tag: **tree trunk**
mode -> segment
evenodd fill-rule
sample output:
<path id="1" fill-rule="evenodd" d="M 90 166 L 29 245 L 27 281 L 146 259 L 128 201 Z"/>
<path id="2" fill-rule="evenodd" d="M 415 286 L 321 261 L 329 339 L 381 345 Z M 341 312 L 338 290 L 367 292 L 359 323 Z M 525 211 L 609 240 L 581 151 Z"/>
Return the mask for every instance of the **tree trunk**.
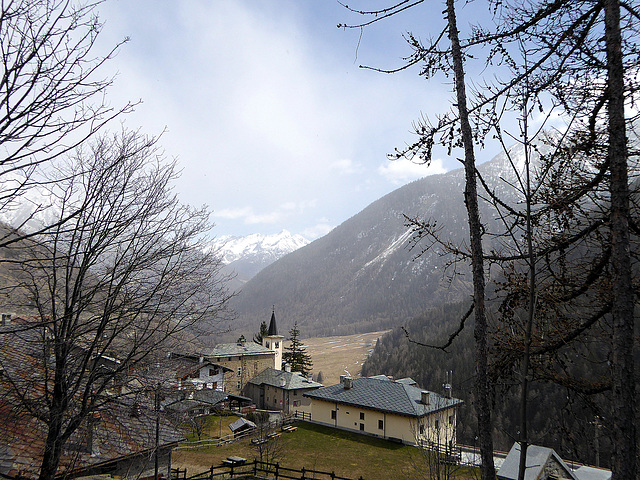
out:
<path id="1" fill-rule="evenodd" d="M 468 216 L 472 262 L 475 323 L 474 330 L 476 365 L 475 390 L 475 406 L 478 424 L 478 435 L 482 461 L 481 474 L 482 480 L 495 480 L 495 471 L 493 456 L 492 426 L 490 404 L 491 389 L 488 376 L 487 326 L 485 310 L 485 287 L 482 240 L 482 227 L 479 211 L 477 193 L 474 150 L 472 132 L 468 115 L 463 60 L 458 36 L 454 0 L 447 0 L 447 16 L 452 52 L 458 113 L 459 113 L 464 151 L 465 189 L 464 195 Z"/>
<path id="2" fill-rule="evenodd" d="M 613 480 L 631 479 L 636 478 L 636 442 L 634 396 L 635 389 L 633 355 L 634 315 L 634 298 L 632 286 L 629 226 L 629 192 L 627 166 L 627 152 L 624 107 L 624 73 L 620 24 L 620 8 L 618 0 L 605 0 L 603 4 L 605 9 L 605 34 L 608 75 L 608 131 L 609 137 L 608 154 L 610 166 L 611 219 L 610 217 L 612 247 L 613 335 L 612 376 L 613 388 L 613 431 L 614 439 Z"/>

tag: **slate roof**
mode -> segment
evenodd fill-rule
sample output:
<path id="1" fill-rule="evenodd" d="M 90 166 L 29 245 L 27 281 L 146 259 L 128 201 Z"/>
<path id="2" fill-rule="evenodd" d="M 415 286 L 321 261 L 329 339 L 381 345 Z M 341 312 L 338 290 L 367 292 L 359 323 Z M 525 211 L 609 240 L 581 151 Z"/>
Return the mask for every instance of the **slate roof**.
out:
<path id="1" fill-rule="evenodd" d="M 268 330 L 268 336 L 278 336 L 278 334 L 275 315 L 275 308 L 272 312 L 272 314 Z"/>
<path id="2" fill-rule="evenodd" d="M 249 428 L 256 428 L 256 424 L 244 418 L 239 418 L 239 419 L 233 422 L 229 425 L 229 429 L 234 433 Z"/>
<path id="3" fill-rule="evenodd" d="M 353 378 L 351 389 L 345 389 L 344 384 L 339 384 L 322 388 L 305 393 L 304 396 L 311 398 L 340 404 L 366 408 L 399 415 L 414 417 L 421 417 L 443 409 L 450 408 L 463 403 L 461 399 L 447 398 L 434 392 L 430 392 L 430 401 L 428 406 L 421 403 L 421 394 L 423 390 L 417 387 L 378 376 L 379 377 Z"/>
<path id="4" fill-rule="evenodd" d="M 534 445 L 529 445 L 527 449 L 526 461 L 525 480 L 538 480 L 544 478 L 540 476 L 544 473 L 544 466 L 552 459 L 559 463 L 565 471 L 568 477 L 574 480 L 578 480 L 571 470 L 553 449 Z M 518 476 L 520 456 L 520 443 L 514 443 L 497 474 L 498 478 L 503 479 L 516 480 Z"/>
<path id="5" fill-rule="evenodd" d="M 242 345 L 236 343 L 228 344 L 220 344 L 213 347 L 204 347 L 201 352 L 204 356 L 211 358 L 216 357 L 223 357 L 247 355 L 275 355 L 275 352 L 265 347 L 254 342 L 247 342 Z"/>
<path id="6" fill-rule="evenodd" d="M 324 387 L 321 383 L 309 380 L 298 372 L 290 372 L 279 370 L 272 368 L 268 368 L 249 381 L 250 384 L 261 385 L 263 384 L 287 390 L 310 389 Z"/>
<path id="7" fill-rule="evenodd" d="M 612 472 L 608 470 L 596 467 L 585 466 L 581 466 L 573 471 L 574 476 L 579 480 L 611 480 Z"/>

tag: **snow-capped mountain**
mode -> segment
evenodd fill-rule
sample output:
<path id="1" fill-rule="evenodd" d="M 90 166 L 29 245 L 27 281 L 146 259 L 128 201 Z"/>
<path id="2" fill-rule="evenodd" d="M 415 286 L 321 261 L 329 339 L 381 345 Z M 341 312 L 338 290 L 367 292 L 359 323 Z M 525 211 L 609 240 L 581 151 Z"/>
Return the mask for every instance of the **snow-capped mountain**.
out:
<path id="1" fill-rule="evenodd" d="M 283 230 L 279 233 L 271 235 L 251 234 L 243 237 L 233 236 L 226 236 L 220 237 L 215 241 L 214 246 L 218 251 L 226 268 L 232 270 L 236 275 L 236 286 L 242 285 L 265 267 L 286 255 L 310 243 L 307 239 L 300 235 Z"/>

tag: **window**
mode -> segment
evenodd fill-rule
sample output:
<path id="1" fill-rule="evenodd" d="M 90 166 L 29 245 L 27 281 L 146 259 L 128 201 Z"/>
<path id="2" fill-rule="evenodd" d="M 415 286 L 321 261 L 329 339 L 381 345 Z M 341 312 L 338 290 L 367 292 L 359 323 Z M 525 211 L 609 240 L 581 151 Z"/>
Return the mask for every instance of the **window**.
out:
<path id="1" fill-rule="evenodd" d="M 360 412 L 360 420 L 364 420 L 365 418 L 365 414 L 364 412 Z"/>
<path id="2" fill-rule="evenodd" d="M 359 427 L 360 431 L 364 431 L 365 430 L 365 426 L 364 423 L 360 423 Z"/>
<path id="3" fill-rule="evenodd" d="M 424 433 L 424 426 L 425 425 L 421 424 L 419 426 L 419 431 L 420 435 L 423 435 Z"/>
<path id="4" fill-rule="evenodd" d="M 383 430 L 384 428 L 384 424 L 383 420 L 378 420 L 378 429 Z"/>
<path id="5" fill-rule="evenodd" d="M 243 368 L 239 367 L 237 372 L 237 376 L 239 376 L 239 378 L 242 374 L 242 369 Z"/>
<path id="6" fill-rule="evenodd" d="M 436 419 L 434 425 L 436 429 L 439 429 L 439 421 L 440 420 Z"/>
<path id="7" fill-rule="evenodd" d="M 275 342 L 275 348 L 279 348 L 279 342 Z"/>
<path id="8" fill-rule="evenodd" d="M 332 410 L 331 413 L 331 419 L 335 420 L 336 418 L 336 414 L 337 414 L 336 410 Z"/>
<path id="9" fill-rule="evenodd" d="M 270 343 L 267 341 L 265 345 L 267 347 L 265 348 L 270 348 Z"/>
<path id="10" fill-rule="evenodd" d="M 300 406 L 300 401 L 298 400 L 294 400 L 293 402 L 293 406 L 296 407 Z"/>
<path id="11" fill-rule="evenodd" d="M 455 416 L 451 415 L 449 417 L 449 425 L 453 425 L 454 421 L 454 417 Z"/>
<path id="12" fill-rule="evenodd" d="M 237 389 L 240 390 L 241 388 L 241 383 L 239 380 L 237 383 Z"/>

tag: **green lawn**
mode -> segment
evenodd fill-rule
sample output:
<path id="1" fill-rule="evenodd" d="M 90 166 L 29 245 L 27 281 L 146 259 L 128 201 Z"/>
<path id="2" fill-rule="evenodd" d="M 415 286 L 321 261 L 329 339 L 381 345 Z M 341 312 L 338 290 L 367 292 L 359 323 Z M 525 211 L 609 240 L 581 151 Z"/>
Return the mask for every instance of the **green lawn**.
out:
<path id="1" fill-rule="evenodd" d="M 362 476 L 365 480 L 390 479 L 395 480 L 421 478 L 416 466 L 422 464 L 420 453 L 416 448 L 379 439 L 304 422 L 298 422 L 296 431 L 282 434 L 279 438 L 283 445 L 280 465 L 292 468 L 303 468 L 324 471 L 334 471 L 337 475 L 356 479 Z M 174 467 L 187 468 L 187 476 L 206 470 L 212 465 L 218 465 L 228 456 L 240 456 L 252 461 L 258 454 L 247 438 L 232 444 L 216 447 L 174 451 L 173 458 Z M 478 478 L 474 469 L 462 469 L 458 473 L 463 475 L 456 478 Z M 212 420 L 210 425 L 217 425 L 216 420 Z"/>

